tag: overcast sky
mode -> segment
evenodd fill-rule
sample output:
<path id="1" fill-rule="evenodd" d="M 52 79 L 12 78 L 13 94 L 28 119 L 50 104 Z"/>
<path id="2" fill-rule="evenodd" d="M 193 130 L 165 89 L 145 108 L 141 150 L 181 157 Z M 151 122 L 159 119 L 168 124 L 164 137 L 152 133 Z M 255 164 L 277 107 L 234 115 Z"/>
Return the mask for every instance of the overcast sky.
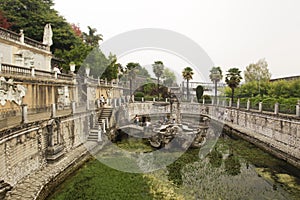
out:
<path id="1" fill-rule="evenodd" d="M 97 28 L 98 32 L 102 34 L 105 40 L 127 31 L 143 28 L 161 28 L 171 30 L 177 32 L 186 36 L 193 40 L 205 50 L 216 66 L 220 66 L 225 71 L 232 67 L 237 67 L 244 70 L 247 65 L 257 61 L 261 58 L 266 58 L 273 78 L 295 75 L 300 75 L 300 0 L 294 0 L 179 0 L 94 0 L 77 1 L 71 0 L 55 0 L 55 9 L 71 23 L 79 24 L 83 31 L 87 31 L 87 26 Z M 140 54 L 123 58 L 122 62 L 126 62 L 131 59 L 135 59 L 142 64 L 150 64 L 150 60 L 155 58 L 146 58 Z M 165 61 L 172 66 L 171 62 Z"/>

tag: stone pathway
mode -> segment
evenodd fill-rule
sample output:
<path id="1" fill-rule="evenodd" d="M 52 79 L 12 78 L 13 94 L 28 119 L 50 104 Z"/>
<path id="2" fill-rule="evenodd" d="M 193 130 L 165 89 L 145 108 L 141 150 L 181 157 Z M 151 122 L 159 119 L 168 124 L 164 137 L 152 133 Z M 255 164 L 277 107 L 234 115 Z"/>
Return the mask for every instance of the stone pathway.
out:
<path id="1" fill-rule="evenodd" d="M 47 190 L 49 188 L 45 185 L 51 182 L 55 184 L 52 180 L 57 180 L 59 175 L 63 173 L 67 173 L 66 170 L 70 170 L 74 164 L 81 162 L 89 157 L 88 149 L 92 149 L 98 144 L 92 142 L 85 145 L 81 145 L 72 151 L 66 154 L 60 161 L 53 164 L 48 164 L 44 167 L 39 170 L 32 173 L 23 179 L 18 183 L 14 186 L 12 190 L 8 192 L 5 199 L 8 200 L 25 200 L 42 199 L 48 195 L 43 193 L 43 189 Z"/>

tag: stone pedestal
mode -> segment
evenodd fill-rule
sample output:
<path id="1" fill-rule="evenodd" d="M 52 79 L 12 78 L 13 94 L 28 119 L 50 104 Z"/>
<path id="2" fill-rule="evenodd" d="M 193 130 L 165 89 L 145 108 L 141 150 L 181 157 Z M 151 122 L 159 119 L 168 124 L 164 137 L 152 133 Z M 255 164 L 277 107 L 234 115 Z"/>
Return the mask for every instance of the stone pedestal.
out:
<path id="1" fill-rule="evenodd" d="M 56 117 L 56 104 L 52 104 L 51 111 L 51 117 L 54 118 Z"/>

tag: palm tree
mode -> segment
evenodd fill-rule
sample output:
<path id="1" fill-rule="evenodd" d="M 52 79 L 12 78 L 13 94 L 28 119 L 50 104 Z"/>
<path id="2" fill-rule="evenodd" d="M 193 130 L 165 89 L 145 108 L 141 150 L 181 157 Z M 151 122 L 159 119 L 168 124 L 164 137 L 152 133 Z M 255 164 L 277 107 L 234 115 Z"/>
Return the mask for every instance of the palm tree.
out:
<path id="1" fill-rule="evenodd" d="M 97 30 L 96 28 L 91 28 L 89 25 L 88 27 L 89 31 L 88 35 L 87 33 L 83 33 L 83 37 L 85 42 L 90 46 L 94 47 L 98 47 L 99 45 L 99 41 L 102 40 L 103 40 L 103 38 L 102 34 L 96 34 Z"/>
<path id="2" fill-rule="evenodd" d="M 227 85 L 231 88 L 232 92 L 231 97 L 231 101 L 233 102 L 234 93 L 234 89 L 240 84 L 242 78 L 241 75 L 241 71 L 237 68 L 231 68 L 230 70 L 229 68 L 227 75 L 226 73 L 225 81 Z"/>
<path id="3" fill-rule="evenodd" d="M 189 67 L 187 67 L 182 71 L 182 75 L 185 80 L 187 80 L 187 100 L 189 101 L 190 98 L 189 97 L 190 94 L 189 89 L 189 80 L 191 80 L 194 74 L 193 69 Z"/>
<path id="4" fill-rule="evenodd" d="M 217 98 L 217 83 L 223 78 L 222 71 L 220 67 L 214 67 L 210 70 L 210 73 L 209 77 L 211 81 L 215 84 L 215 94 L 214 101 L 216 104 Z"/>
<path id="5" fill-rule="evenodd" d="M 159 98 L 159 80 L 162 75 L 163 75 L 164 71 L 164 65 L 162 61 L 155 61 L 153 65 L 152 63 L 153 69 L 153 71 L 155 75 L 157 78 L 157 88 L 158 100 Z"/>

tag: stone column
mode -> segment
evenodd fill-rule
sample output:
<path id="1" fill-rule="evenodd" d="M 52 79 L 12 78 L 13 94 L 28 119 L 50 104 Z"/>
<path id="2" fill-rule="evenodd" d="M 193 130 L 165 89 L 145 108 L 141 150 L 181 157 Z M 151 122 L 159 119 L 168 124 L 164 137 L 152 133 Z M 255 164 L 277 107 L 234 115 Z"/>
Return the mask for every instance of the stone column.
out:
<path id="1" fill-rule="evenodd" d="M 23 104 L 21 105 L 22 109 L 22 123 L 28 123 L 28 108 L 27 104 Z"/>
<path id="2" fill-rule="evenodd" d="M 100 128 L 99 127 L 98 134 L 98 140 L 96 141 L 101 142 L 102 140 L 102 133 Z"/>
<path id="3" fill-rule="evenodd" d="M 89 110 L 90 110 L 89 100 L 87 100 L 86 103 L 86 109 Z"/>
<path id="4" fill-rule="evenodd" d="M 117 106 L 117 100 L 118 99 L 114 98 L 114 105 L 115 109 Z"/>
<path id="5" fill-rule="evenodd" d="M 155 96 L 153 99 L 153 102 L 155 102 Z"/>
<path id="6" fill-rule="evenodd" d="M 259 112 L 262 112 L 262 102 L 259 102 Z"/>
<path id="7" fill-rule="evenodd" d="M 277 114 L 275 115 L 279 114 L 279 103 L 275 103 L 274 110 L 274 114 Z"/>
<path id="8" fill-rule="evenodd" d="M 144 97 L 142 97 L 142 102 L 144 102 Z"/>
<path id="9" fill-rule="evenodd" d="M 232 107 L 232 99 L 230 99 L 229 102 L 229 107 Z"/>
<path id="10" fill-rule="evenodd" d="M 136 96 L 132 95 L 132 103 L 136 102 L 135 101 L 135 97 Z"/>
<path id="11" fill-rule="evenodd" d="M 203 105 L 205 105 L 205 98 L 203 98 Z"/>
<path id="12" fill-rule="evenodd" d="M 250 110 L 250 99 L 248 99 L 247 104 L 247 110 Z"/>
<path id="13" fill-rule="evenodd" d="M 76 103 L 77 102 L 73 101 L 71 103 L 72 114 L 74 114 L 76 111 Z"/>
<path id="14" fill-rule="evenodd" d="M 298 100 L 298 102 L 296 106 L 296 116 L 299 117 L 300 117 L 300 100 Z"/>
<path id="15" fill-rule="evenodd" d="M 168 98 L 166 98 L 165 100 L 166 104 L 168 102 Z"/>

